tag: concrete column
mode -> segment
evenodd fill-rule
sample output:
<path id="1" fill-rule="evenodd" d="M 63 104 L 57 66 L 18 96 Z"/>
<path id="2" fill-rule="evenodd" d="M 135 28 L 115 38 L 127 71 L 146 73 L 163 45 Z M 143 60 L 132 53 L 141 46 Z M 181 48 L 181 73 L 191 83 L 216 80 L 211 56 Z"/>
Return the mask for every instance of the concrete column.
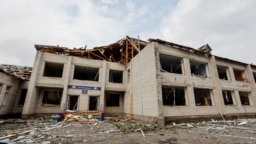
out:
<path id="1" fill-rule="evenodd" d="M 232 67 L 230 65 L 228 69 L 229 69 L 230 79 L 230 81 L 236 81 L 235 78 L 234 72 Z"/>
<path id="2" fill-rule="evenodd" d="M 64 69 L 64 73 L 62 79 L 64 79 L 64 85 L 63 92 L 62 96 L 61 103 L 60 111 L 62 112 L 66 110 L 67 109 L 67 105 L 68 93 L 67 95 L 69 81 L 70 77 L 73 77 L 70 74 L 71 68 L 72 58 L 74 57 L 70 56 L 68 57 L 68 61 Z"/>
<path id="3" fill-rule="evenodd" d="M 7 86 L 6 84 L 3 84 L 2 89 L 0 92 L 0 106 L 2 106 L 2 104 L 4 97 Z"/>
<path id="4" fill-rule="evenodd" d="M 161 78 L 157 77 L 156 76 L 157 80 L 157 98 L 158 112 L 157 125 L 159 126 L 163 126 L 165 125 L 164 114 L 164 108 L 162 98 L 162 87 Z"/>
<path id="5" fill-rule="evenodd" d="M 102 70 L 100 74 L 101 74 L 100 77 L 101 88 L 100 103 L 99 101 L 100 106 L 100 110 L 104 112 L 105 102 L 105 89 L 107 74 L 106 76 L 107 68 L 107 63 L 104 59 L 103 61 L 103 65 Z"/>
<path id="6" fill-rule="evenodd" d="M 30 79 L 29 86 L 28 84 L 28 89 L 25 102 L 24 105 L 22 114 L 22 118 L 27 118 L 35 113 L 36 108 L 37 92 L 36 82 L 38 74 L 38 71 L 39 69 L 42 56 L 43 53 L 39 51 L 37 51 L 37 52 L 34 63 L 32 73 Z"/>
<path id="7" fill-rule="evenodd" d="M 239 93 L 236 89 L 236 91 L 234 91 L 234 96 L 236 100 L 237 104 L 237 105 L 241 111 L 242 107 L 241 109 L 242 106 Z"/>
<path id="8" fill-rule="evenodd" d="M 156 42 L 152 43 L 154 44 L 155 56 L 155 60 L 156 74 L 155 79 L 156 77 L 157 86 L 156 84 L 157 88 L 157 102 L 158 108 L 157 125 L 159 126 L 163 126 L 165 125 L 164 112 L 164 108 L 162 98 L 162 82 L 161 78 L 162 79 L 160 75 L 159 75 L 161 67 L 159 55 L 158 43 L 154 43 Z"/>
<path id="9" fill-rule="evenodd" d="M 190 63 L 188 58 L 183 58 L 183 67 L 184 71 L 183 74 L 191 76 Z"/>
<path id="10" fill-rule="evenodd" d="M 186 96 L 188 103 L 187 101 L 188 106 L 197 106 L 195 104 L 195 100 L 194 91 L 193 87 L 187 87 L 187 98 Z"/>
<path id="11" fill-rule="evenodd" d="M 225 106 L 224 105 L 224 101 L 222 95 L 222 91 L 219 78 L 218 77 L 218 72 L 216 64 L 216 61 L 214 56 L 211 56 L 210 59 L 208 66 L 209 66 L 210 73 L 210 77 L 212 78 L 214 86 L 213 91 L 213 98 L 212 100 L 215 105 L 217 108 L 219 113 L 224 113 Z"/>
<path id="12" fill-rule="evenodd" d="M 253 75 L 253 72 L 250 65 L 247 65 L 246 70 L 247 75 L 246 73 L 246 75 L 251 88 L 251 91 L 250 100 L 252 100 L 252 105 L 255 105 L 256 103 L 256 96 L 255 98 L 256 94 L 256 87 Z"/>

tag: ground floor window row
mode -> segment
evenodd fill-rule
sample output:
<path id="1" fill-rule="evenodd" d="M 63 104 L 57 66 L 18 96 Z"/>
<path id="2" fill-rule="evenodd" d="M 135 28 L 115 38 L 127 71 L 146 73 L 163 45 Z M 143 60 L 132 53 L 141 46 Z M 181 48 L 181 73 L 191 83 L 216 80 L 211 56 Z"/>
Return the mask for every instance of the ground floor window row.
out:
<path id="1" fill-rule="evenodd" d="M 61 102 L 63 89 L 43 89 L 42 92 L 42 100 L 41 102 L 43 106 L 50 105 L 60 105 Z M 120 107 L 123 103 L 123 97 L 124 93 L 114 92 L 106 92 L 105 95 L 105 107 Z M 67 101 L 66 108 L 70 110 L 77 110 L 79 106 L 81 96 L 77 95 L 68 95 Z M 88 110 L 100 110 L 101 108 L 99 103 L 100 99 L 100 96 L 89 96 L 88 98 L 88 102 L 84 102 L 88 104 Z M 25 92 L 22 91 L 20 97 L 20 101 L 23 101 L 23 105 L 24 103 L 23 99 L 25 99 L 24 94 Z"/>
<path id="2" fill-rule="evenodd" d="M 105 107 L 120 107 L 122 104 L 122 98 L 123 94 L 117 93 L 106 93 L 105 96 Z M 100 96 L 89 96 L 88 101 L 88 110 L 91 111 L 98 111 L 102 109 L 102 108 L 99 103 L 100 100 Z M 67 108 L 70 110 L 77 110 L 79 106 L 80 96 L 78 95 L 69 95 L 68 98 Z"/>
<path id="3" fill-rule="evenodd" d="M 186 97 L 188 94 L 187 89 L 184 87 L 176 87 L 166 86 L 162 86 L 162 97 L 163 105 L 166 106 L 184 106 L 188 105 L 187 97 Z M 210 106 L 214 105 L 214 97 L 211 89 L 194 88 L 194 93 L 195 105 L 198 106 Z M 234 91 L 223 90 L 222 92 L 223 104 L 226 105 L 237 105 L 237 101 L 235 97 Z M 251 93 L 249 92 L 244 92 L 240 91 L 238 92 L 241 105 L 252 105 L 252 102 L 250 98 Z"/>

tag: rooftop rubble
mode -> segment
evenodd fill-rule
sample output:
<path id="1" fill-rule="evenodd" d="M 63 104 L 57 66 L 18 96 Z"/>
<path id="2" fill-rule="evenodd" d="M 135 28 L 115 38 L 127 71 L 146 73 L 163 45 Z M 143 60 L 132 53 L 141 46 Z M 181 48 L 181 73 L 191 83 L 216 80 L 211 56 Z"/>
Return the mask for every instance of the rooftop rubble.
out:
<path id="1" fill-rule="evenodd" d="M 30 76 L 31 76 L 32 69 L 31 67 L 21 66 L 11 65 L 4 64 L 0 65 L 0 71 L 1 71 L 7 74 L 18 78 L 24 80 L 30 80 Z"/>
<path id="2" fill-rule="evenodd" d="M 83 58 L 93 59 L 110 61 L 111 62 L 117 62 L 123 64 L 127 64 L 132 58 L 138 54 L 140 50 L 141 50 L 146 46 L 147 42 L 134 38 L 128 37 L 127 35 L 127 37 L 109 45 L 105 46 L 96 47 L 92 49 L 87 49 L 86 47 L 70 49 L 66 47 L 53 46 L 45 45 L 35 45 L 35 47 L 38 51 L 56 54 L 58 55 L 77 56 Z"/>

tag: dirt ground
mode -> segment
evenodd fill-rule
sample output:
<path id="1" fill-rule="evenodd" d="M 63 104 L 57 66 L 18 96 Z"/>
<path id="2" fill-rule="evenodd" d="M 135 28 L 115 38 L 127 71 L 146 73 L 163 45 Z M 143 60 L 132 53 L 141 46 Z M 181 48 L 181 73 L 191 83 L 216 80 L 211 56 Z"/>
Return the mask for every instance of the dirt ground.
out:
<path id="1" fill-rule="evenodd" d="M 46 118 L 40 118 L 36 119 L 31 119 L 27 120 L 17 119 L 4 119 L 0 120 L 0 143 L 30 143 L 51 144 L 49 143 L 58 144 L 82 143 L 109 144 L 206 144 L 204 143 L 213 144 L 256 144 L 256 119 L 246 119 L 218 121 L 214 120 L 210 121 L 203 121 L 195 123 L 172 123 L 161 128 L 150 124 L 141 124 L 141 122 L 135 121 L 131 121 L 124 119 L 117 119 L 113 118 L 103 121 L 96 121 L 83 123 L 79 122 L 54 122 Z"/>

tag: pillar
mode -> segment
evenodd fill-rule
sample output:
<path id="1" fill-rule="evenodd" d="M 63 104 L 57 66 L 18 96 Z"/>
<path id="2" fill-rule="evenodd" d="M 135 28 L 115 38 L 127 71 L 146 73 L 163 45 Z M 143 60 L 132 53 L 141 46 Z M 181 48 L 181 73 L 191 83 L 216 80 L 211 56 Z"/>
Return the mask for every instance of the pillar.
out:
<path id="1" fill-rule="evenodd" d="M 22 114 L 22 118 L 27 118 L 34 114 L 36 109 L 37 92 L 36 82 L 38 75 L 38 71 L 39 69 L 42 56 L 43 53 L 39 51 L 38 51 L 36 55 L 35 60 L 33 67 L 33 69 L 31 75 L 27 93 L 26 98 L 23 109 Z"/>

